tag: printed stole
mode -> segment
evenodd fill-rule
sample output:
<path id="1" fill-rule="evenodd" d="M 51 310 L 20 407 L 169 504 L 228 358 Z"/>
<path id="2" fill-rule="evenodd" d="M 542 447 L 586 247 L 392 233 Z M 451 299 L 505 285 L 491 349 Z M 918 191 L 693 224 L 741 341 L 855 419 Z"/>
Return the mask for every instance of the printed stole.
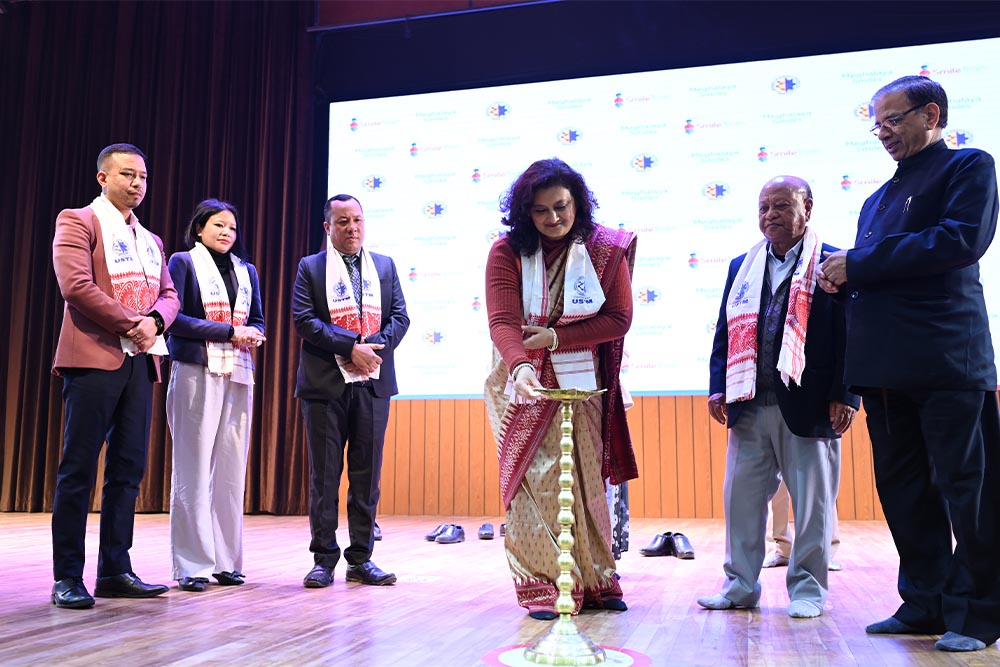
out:
<path id="1" fill-rule="evenodd" d="M 158 299 L 160 291 L 160 279 L 164 258 L 154 236 L 137 221 L 131 230 L 122 215 L 103 194 L 93 200 L 90 206 L 97 218 L 101 233 L 107 269 L 112 286 L 113 298 L 123 305 L 146 316 Z M 159 335 L 148 354 L 167 355 L 168 351 L 163 335 Z M 140 352 L 130 339 L 119 336 L 121 350 L 132 357 Z"/>
<path id="2" fill-rule="evenodd" d="M 360 334 L 363 342 L 381 330 L 381 286 L 379 277 L 370 253 L 363 250 L 359 253 L 362 288 L 362 314 L 359 318 L 359 309 L 354 294 L 348 270 L 342 255 L 336 250 L 328 238 L 327 243 L 326 272 L 326 293 L 331 323 L 344 329 Z M 380 367 L 370 375 L 353 373 L 346 367 L 351 359 L 336 355 L 339 368 L 346 383 L 350 383 L 379 378 Z"/>
<path id="3" fill-rule="evenodd" d="M 762 240 L 748 251 L 734 279 L 727 300 L 726 310 L 728 338 L 726 385 L 726 403 L 751 400 L 756 393 L 757 349 L 758 339 L 757 330 L 767 257 L 768 241 Z M 807 326 L 816 284 L 816 268 L 820 260 L 822 245 L 814 231 L 807 227 L 800 253 L 789 287 L 789 302 L 783 330 L 781 348 L 776 366 L 786 387 L 793 381 L 800 385 L 806 361 L 804 352 Z"/>
<path id="4" fill-rule="evenodd" d="M 201 242 L 197 242 L 190 252 L 207 320 L 219 322 L 236 327 L 245 325 L 248 318 L 251 302 L 251 284 L 248 270 L 245 261 L 229 252 L 237 281 L 235 305 L 231 306 L 224 280 L 209 250 Z M 254 384 L 253 362 L 249 349 L 227 341 L 206 341 L 209 373 L 223 375 L 230 375 L 233 382 L 248 385 Z"/>

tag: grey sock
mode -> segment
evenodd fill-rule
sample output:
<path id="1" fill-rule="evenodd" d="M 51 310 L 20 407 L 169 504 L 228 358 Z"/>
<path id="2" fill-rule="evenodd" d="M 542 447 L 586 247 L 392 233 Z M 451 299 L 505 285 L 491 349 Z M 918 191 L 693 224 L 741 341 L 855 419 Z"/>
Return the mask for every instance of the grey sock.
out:
<path id="1" fill-rule="evenodd" d="M 893 617 L 890 617 L 885 620 L 870 624 L 866 628 L 866 633 L 871 634 L 925 634 L 917 629 L 907 625 Z"/>
<path id="2" fill-rule="evenodd" d="M 938 640 L 934 645 L 937 650 L 953 652 L 962 652 L 982 650 L 986 647 L 985 643 L 975 638 L 966 636 L 953 632 L 949 631 Z"/>

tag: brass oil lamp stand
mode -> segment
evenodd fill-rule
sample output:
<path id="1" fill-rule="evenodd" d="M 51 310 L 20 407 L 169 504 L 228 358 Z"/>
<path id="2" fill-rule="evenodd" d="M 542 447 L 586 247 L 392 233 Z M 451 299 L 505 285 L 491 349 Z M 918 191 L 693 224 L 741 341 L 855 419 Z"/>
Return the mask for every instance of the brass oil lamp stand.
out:
<path id="1" fill-rule="evenodd" d="M 572 617 L 574 603 L 571 593 L 573 586 L 572 571 L 575 565 L 572 549 L 574 542 L 572 530 L 575 519 L 572 509 L 574 501 L 572 472 L 574 465 L 572 454 L 574 446 L 572 417 L 573 413 L 572 403 L 604 392 L 604 390 L 558 389 L 536 389 L 549 400 L 559 400 L 562 405 L 562 429 L 559 485 L 560 489 L 558 500 L 560 508 L 558 519 L 561 527 L 558 542 L 561 552 L 558 558 L 560 574 L 556 582 L 560 592 L 555 605 L 559 616 L 547 632 L 523 651 L 526 662 L 545 665 L 593 665 L 606 663 L 606 653 L 578 629 Z"/>

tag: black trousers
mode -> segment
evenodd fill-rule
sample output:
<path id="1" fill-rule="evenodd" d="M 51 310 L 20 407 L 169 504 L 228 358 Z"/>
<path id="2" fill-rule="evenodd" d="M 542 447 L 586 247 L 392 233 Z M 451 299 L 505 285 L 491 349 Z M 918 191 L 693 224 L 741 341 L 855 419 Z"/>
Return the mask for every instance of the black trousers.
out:
<path id="1" fill-rule="evenodd" d="M 107 442 L 104 482 L 101 501 L 100 538 L 97 576 L 111 576 L 132 571 L 129 553 L 133 538 L 135 504 L 145 469 L 151 416 L 152 378 L 151 359 L 143 354 L 133 357 L 127 356 L 119 369 L 112 371 L 67 368 L 62 370 L 65 417 L 62 457 L 59 464 L 52 517 L 54 578 L 83 577 L 86 528 L 91 492 L 96 479 L 97 463 L 101 448 Z"/>
<path id="2" fill-rule="evenodd" d="M 897 620 L 933 635 L 951 631 L 992 644 L 1000 637 L 1000 420 L 996 393 L 979 391 L 866 389 L 862 394 L 873 448 L 875 476 L 879 496 L 900 558 L 898 588 L 903 603 L 894 615 Z"/>
<path id="3" fill-rule="evenodd" d="M 310 494 L 309 511 L 311 535 L 310 549 L 316 564 L 334 567 L 339 560 L 341 552 L 337 539 L 340 482 L 346 457 L 348 482 L 347 509 L 349 545 L 344 551 L 345 560 L 354 566 L 371 559 L 374 544 L 373 531 L 380 492 L 380 481 L 385 432 L 388 421 L 390 399 L 376 397 L 368 385 L 349 384 L 341 397 L 335 400 L 301 399 L 301 408 L 305 424 L 310 468 Z"/>

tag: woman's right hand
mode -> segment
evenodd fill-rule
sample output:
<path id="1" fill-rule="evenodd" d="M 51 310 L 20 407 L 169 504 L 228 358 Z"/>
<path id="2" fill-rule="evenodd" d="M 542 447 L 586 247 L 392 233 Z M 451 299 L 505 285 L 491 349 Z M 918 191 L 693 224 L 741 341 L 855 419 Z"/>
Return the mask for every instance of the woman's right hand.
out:
<path id="1" fill-rule="evenodd" d="M 542 387 L 536 375 L 533 367 L 529 364 L 524 364 L 517 369 L 517 373 L 515 377 L 513 386 L 515 393 L 524 398 L 533 399 L 541 398 L 541 395 L 535 390 Z"/>

